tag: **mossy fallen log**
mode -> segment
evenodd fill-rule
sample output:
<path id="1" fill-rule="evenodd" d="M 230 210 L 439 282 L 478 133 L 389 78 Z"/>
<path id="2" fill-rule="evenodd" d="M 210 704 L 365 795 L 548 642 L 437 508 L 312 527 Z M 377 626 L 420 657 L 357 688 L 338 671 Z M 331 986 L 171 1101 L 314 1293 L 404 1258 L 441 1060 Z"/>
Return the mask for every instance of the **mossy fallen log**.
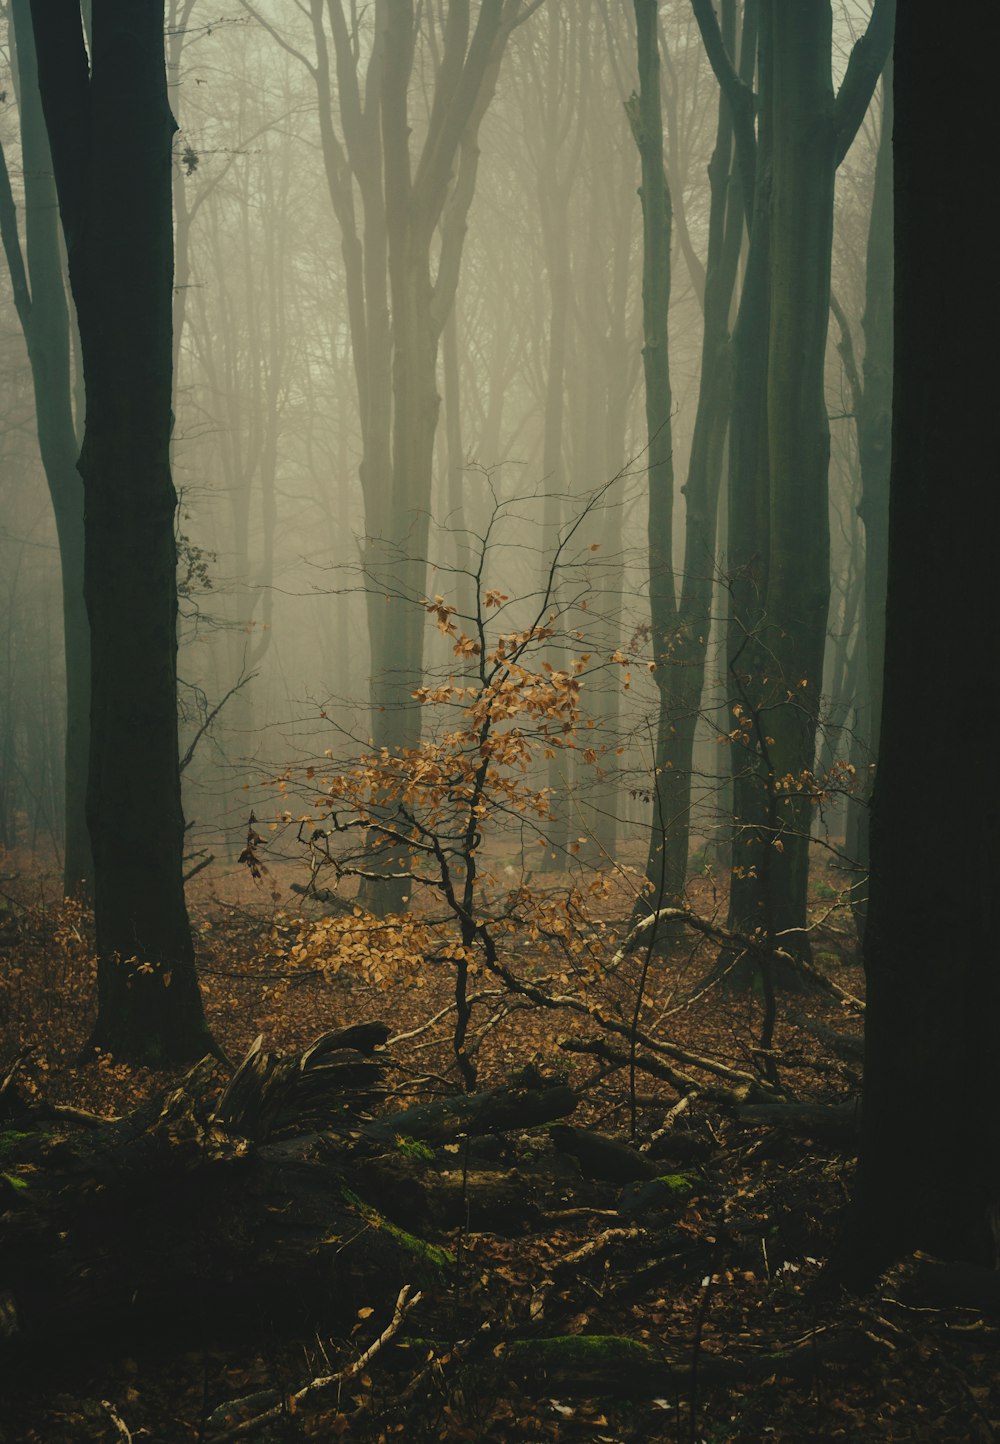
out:
<path id="1" fill-rule="evenodd" d="M 374 1121 L 366 1116 L 384 1069 L 384 1024 L 369 1024 L 328 1034 L 298 1057 L 270 1057 L 258 1039 L 220 1096 L 214 1059 L 202 1060 L 181 1083 L 117 1119 L 73 1131 L 43 1112 L 44 1129 L 31 1113 L 7 1130 L 0 1168 L 0 1333 L 29 1345 L 37 1341 L 169 1329 L 253 1327 L 288 1316 L 338 1320 L 408 1284 L 421 1289 L 445 1278 L 452 1262 L 448 1252 L 420 1235 L 458 1225 L 534 1227 L 542 1212 L 524 1178 L 435 1154 L 420 1138 L 520 1127 L 570 1111 L 578 1100 L 570 1089 L 532 1074 L 488 1093 L 438 1101 Z"/>
<path id="2" fill-rule="evenodd" d="M 349 1187 L 350 1151 L 385 1064 L 375 1053 L 389 1031 L 382 1023 L 329 1033 L 296 1058 L 265 1055 L 259 1039 L 219 1098 L 214 1059 L 203 1060 L 177 1085 L 118 1119 L 68 1132 L 64 1121 L 21 1111 L 18 1129 L 8 1131 L 5 1168 L 10 1183 L 0 1200 L 0 1327 L 9 1340 L 28 1346 L 43 1339 L 98 1337 L 145 1329 L 233 1328 L 284 1316 L 339 1316 L 408 1282 L 419 1285 L 448 1265 L 445 1256 L 395 1224 Z"/>
<path id="3" fill-rule="evenodd" d="M 860 1327 L 849 1327 L 836 1332 L 822 1329 L 786 1348 L 778 1347 L 750 1352 L 719 1354 L 700 1351 L 696 1357 L 675 1358 L 641 1341 L 613 1335 L 569 1335 L 515 1341 L 504 1350 L 504 1368 L 527 1392 L 553 1392 L 568 1398 L 619 1397 L 641 1399 L 662 1396 L 672 1398 L 688 1395 L 694 1388 L 735 1386 L 772 1377 L 791 1379 L 809 1378 L 829 1366 L 859 1366 L 892 1349 L 888 1341 Z"/>

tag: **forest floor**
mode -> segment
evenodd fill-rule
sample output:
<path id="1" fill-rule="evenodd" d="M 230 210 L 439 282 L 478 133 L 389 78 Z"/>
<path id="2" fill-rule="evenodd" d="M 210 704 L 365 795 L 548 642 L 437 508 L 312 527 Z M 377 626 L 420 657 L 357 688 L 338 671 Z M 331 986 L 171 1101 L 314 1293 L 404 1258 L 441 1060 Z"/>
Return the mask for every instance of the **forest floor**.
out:
<path id="1" fill-rule="evenodd" d="M 572 1124 L 633 1146 L 645 1159 L 687 1157 L 684 1182 L 668 1210 L 646 1207 L 636 1185 L 593 1176 L 567 1188 L 568 1207 L 505 1227 L 443 1229 L 433 1241 L 450 1248 L 449 1265 L 362 1369 L 351 1369 L 392 1320 L 394 1295 L 377 1289 L 349 1326 L 255 1327 L 240 1337 L 211 1336 L 194 1318 L 188 1337 L 150 1333 L 106 1343 L 88 1336 L 35 1352 L 0 1384 L 0 1444 L 271 1439 L 554 1441 L 798 1444 L 813 1440 L 983 1442 L 1000 1434 L 997 1322 L 969 1309 L 930 1308 L 908 1294 L 905 1264 L 861 1299 L 828 1287 L 826 1265 L 842 1237 L 854 1166 L 850 1119 L 813 1136 L 697 1094 L 681 1109 L 671 1083 L 560 1046 L 594 1036 L 585 1014 L 505 1004 L 492 995 L 479 1004 L 478 1087 L 491 1087 L 526 1065 L 566 1079 L 582 1098 Z M 394 1108 L 459 1088 L 449 1030 L 453 979 L 447 964 L 329 969 L 294 951 L 304 917 L 323 913 L 287 889 L 300 874 L 274 867 L 256 884 L 237 866 L 206 869 L 190 888 L 205 1004 L 213 1034 L 231 1059 L 240 1059 L 259 1033 L 277 1053 L 297 1053 L 329 1028 L 379 1018 L 390 1026 L 388 1082 Z M 31 1046 L 18 1078 L 29 1095 L 107 1115 L 120 1114 L 176 1080 L 102 1059 L 77 1066 L 95 1006 L 88 914 L 65 901 L 28 857 L 0 857 L 0 1065 Z M 607 1016 L 630 1023 L 642 981 L 641 1029 L 728 1069 L 760 1076 L 761 997 L 705 986 L 714 946 L 687 936 L 644 968 L 641 948 L 609 975 L 535 964 L 531 938 L 511 940 L 520 975 L 575 994 Z M 842 1038 L 861 1035 L 861 1011 L 825 992 L 782 994 L 771 1060 L 787 1101 L 834 1105 L 857 1095 L 859 1066 Z M 861 997 L 864 987 L 841 875 L 818 868 L 814 882 L 814 956 L 818 968 L 845 993 Z M 340 1372 L 342 1386 L 312 1391 L 297 1409 L 265 1424 L 225 1413 L 227 1402 L 271 1388 L 286 1396 L 317 1375 Z M 608 960 L 624 932 L 629 898 L 612 886 L 591 915 L 592 945 Z M 708 874 L 692 886 L 691 906 L 707 917 L 721 915 L 719 881 Z M 517 1346 L 559 1338 L 562 1352 L 526 1369 L 512 1365 Z M 544 1146 L 531 1130 L 505 1144 L 519 1160 Z M 641 1380 L 646 1353 L 669 1364 Z M 668 1121 L 666 1152 L 650 1141 Z M 702 1084 L 714 1075 L 690 1065 Z M 30 1206 L 30 1184 L 16 1206 Z"/>

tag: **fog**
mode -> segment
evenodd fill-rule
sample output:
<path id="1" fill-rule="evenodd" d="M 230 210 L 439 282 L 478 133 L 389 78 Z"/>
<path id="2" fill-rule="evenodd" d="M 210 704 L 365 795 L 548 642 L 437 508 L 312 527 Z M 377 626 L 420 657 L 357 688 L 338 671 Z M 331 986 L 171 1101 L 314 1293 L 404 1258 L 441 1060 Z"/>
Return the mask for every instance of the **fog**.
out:
<path id="1" fill-rule="evenodd" d="M 468 635 L 484 619 L 492 636 L 541 625 L 534 666 L 564 672 L 580 657 L 580 747 L 529 758 L 531 786 L 551 788 L 547 824 L 497 846 L 509 871 L 630 867 L 641 880 L 655 824 L 659 676 L 675 641 L 651 634 L 648 523 L 651 445 L 643 375 L 643 233 L 639 153 L 625 107 L 638 85 L 633 7 L 599 1 L 494 6 L 499 28 L 482 74 L 475 49 L 460 53 L 460 6 L 420 6 L 410 62 L 380 28 L 397 6 L 306 6 L 275 0 L 210 12 L 200 0 L 171 0 L 167 15 L 168 87 L 174 116 L 174 482 L 178 492 L 179 704 L 188 866 L 231 867 L 244 848 L 250 812 L 267 825 L 268 855 L 305 866 L 300 821 L 316 810 L 312 770 L 347 769 L 372 747 L 406 748 L 448 732 L 454 707 L 412 702 L 414 691 L 464 677 L 462 658 L 423 604 L 440 597 Z M 686 551 L 686 496 L 702 379 L 711 200 L 708 169 L 716 144 L 720 91 L 692 8 L 669 4 L 659 14 L 664 160 L 672 212 L 668 322 L 669 438 L 673 477 L 671 587 L 693 572 L 709 580 L 701 693 L 682 704 L 696 724 L 690 767 L 689 872 L 731 860 L 734 697 L 725 651 L 735 564 L 728 545 L 726 415 L 714 421 L 716 512 L 707 541 Z M 0 274 L 0 707 L 0 842 L 61 864 L 64 836 L 64 675 L 58 544 L 37 446 L 32 382 L 8 267 Z M 881 107 L 878 92 L 837 175 L 831 284 L 836 311 L 826 348 L 831 589 L 816 748 L 813 833 L 861 876 L 863 859 L 850 816 L 871 760 L 858 399 L 863 382 L 866 263 Z M 9 44 L 0 127 L 17 227 L 24 200 L 18 81 Z M 851 4 L 835 12 L 831 65 L 836 86 L 868 10 Z M 735 326 L 748 254 L 744 224 L 723 325 Z M 726 134 L 730 227 L 739 226 L 737 159 Z M 82 436 L 83 402 L 77 341 L 72 342 L 76 432 Z M 384 95 L 395 84 L 407 110 L 394 134 Z M 470 35 L 494 10 L 471 6 Z M 734 363 L 725 347 L 711 363 L 720 373 Z M 452 89 L 460 60 L 469 94 Z M 723 5 L 723 26 L 741 18 Z"/>

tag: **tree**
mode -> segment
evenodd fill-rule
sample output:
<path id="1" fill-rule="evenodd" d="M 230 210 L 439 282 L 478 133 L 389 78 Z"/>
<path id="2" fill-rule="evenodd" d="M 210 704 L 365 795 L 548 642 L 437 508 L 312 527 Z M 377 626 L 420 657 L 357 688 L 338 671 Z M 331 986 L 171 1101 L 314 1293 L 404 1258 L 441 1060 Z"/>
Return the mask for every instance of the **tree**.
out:
<path id="1" fill-rule="evenodd" d="M 893 247 L 892 62 L 890 57 L 883 76 L 881 118 L 866 253 L 863 323 L 864 355 L 859 374 L 849 322 L 835 296 L 831 295 L 831 307 L 840 331 L 840 351 L 854 409 L 861 483 L 858 511 L 864 527 L 864 631 L 867 695 L 864 742 L 870 755 L 877 755 L 884 655 L 889 475 L 891 448 L 893 319 L 892 310 Z M 852 830 L 849 851 L 863 871 L 868 868 L 867 788 L 863 788 L 860 803 L 851 813 Z M 860 919 L 864 917 L 864 903 L 861 899 L 856 910 Z M 862 749 L 856 749 L 865 765 Z"/>
<path id="2" fill-rule="evenodd" d="M 315 61 L 309 59 L 245 0 L 244 8 L 307 68 L 317 87 L 321 144 L 330 196 L 340 230 L 363 447 L 360 474 L 365 510 L 364 564 L 368 576 L 373 740 L 378 747 L 406 748 L 420 739 L 420 709 L 413 694 L 422 681 L 427 558 L 435 432 L 440 404 L 436 375 L 439 344 L 454 299 L 479 162 L 478 129 L 491 100 L 509 35 L 542 0 L 483 0 L 473 25 L 468 0 L 454 0 L 440 13 L 405 0 L 376 4 L 366 34 L 348 19 L 341 0 L 310 0 Z M 424 26 L 433 80 L 421 145 L 414 147 L 411 108 Z M 400 908 L 408 892 L 399 870 L 382 885 L 369 881 L 365 901 L 379 912 Z M 334 78 L 337 90 L 341 136 L 334 122 Z"/>
<path id="3" fill-rule="evenodd" d="M 700 385 L 691 452 L 684 491 L 686 501 L 683 573 L 675 577 L 672 552 L 673 475 L 660 474 L 664 464 L 655 448 L 671 448 L 669 379 L 652 381 L 666 392 L 657 400 L 657 432 L 650 423 L 650 575 L 651 619 L 659 705 L 655 761 L 654 814 L 646 872 L 648 884 L 660 898 L 675 898 L 683 891 L 688 859 L 695 731 L 703 692 L 711 622 L 719 496 L 730 401 L 729 318 L 743 228 L 743 202 L 734 170 L 733 127 L 729 96 L 720 92 L 715 148 L 709 168 L 710 196 L 707 259 L 699 274 L 704 321 Z M 649 75 L 650 51 L 655 49 L 655 5 L 636 4 L 641 86 L 639 100 L 630 102 L 629 115 L 640 152 L 649 148 L 656 119 L 645 109 L 661 103 Z M 650 302 L 663 330 L 662 348 L 644 350 L 648 389 L 651 369 L 666 368 L 666 296 L 650 293 Z M 736 28 L 735 3 L 722 6 L 721 37 L 735 52 Z M 658 260 L 654 251 L 647 264 L 662 272 L 669 267 L 669 206 L 663 235 L 654 244 L 665 253 Z M 746 72 L 752 64 L 754 35 L 752 23 L 741 49 Z M 647 162 L 652 179 L 662 164 L 662 134 Z"/>
<path id="4" fill-rule="evenodd" d="M 1000 972 L 996 964 L 999 788 L 991 765 L 964 774 L 952 751 L 971 722 L 969 704 L 983 677 L 982 627 L 995 613 L 996 508 L 987 500 L 995 467 L 993 339 L 997 305 L 986 300 L 981 281 L 994 267 L 994 245 L 981 214 L 981 178 L 993 145 L 989 128 L 971 122 L 964 96 L 988 94 L 991 61 L 987 49 L 970 47 L 961 27 L 941 26 L 922 7 L 900 6 L 894 57 L 895 338 L 884 693 L 871 828 L 871 885 L 865 948 L 868 994 L 862 1134 L 853 1268 L 865 1278 L 899 1255 L 920 1249 L 994 1267 L 1000 1178 L 998 1139 Z M 951 280 L 947 306 L 934 302 L 944 261 Z M 940 176 L 947 192 L 929 204 L 925 180 Z M 924 848 L 933 858 L 933 868 L 920 868 Z"/>
<path id="5" fill-rule="evenodd" d="M 668 322 L 671 276 L 671 197 L 664 168 L 660 61 L 657 28 L 658 0 L 634 0 L 639 90 L 626 104 L 627 115 L 640 157 L 643 228 L 643 358 L 648 455 L 648 541 L 650 612 L 655 664 L 659 669 L 667 660 L 676 618 L 673 572 L 673 503 L 674 481 Z M 659 853 L 657 906 L 662 906 L 664 890 L 677 880 L 664 874 L 666 859 L 665 840 L 675 820 L 668 803 L 665 748 L 671 720 L 660 705 L 654 766 L 655 785 L 651 855 Z"/>
<path id="6" fill-rule="evenodd" d="M 169 465 L 172 375 L 171 320 L 172 271 L 171 142 L 174 129 L 165 80 L 162 0 L 93 0 L 90 64 L 78 0 L 32 1 L 40 87 L 79 324 L 86 395 L 85 436 L 79 463 L 85 494 L 85 595 L 91 631 L 92 722 L 86 812 L 93 852 L 100 1014 L 90 1043 L 124 1057 L 160 1062 L 203 1054 L 211 1044 L 202 1011 L 182 881 L 184 822 L 181 806 L 176 703 L 176 498 Z"/>
<path id="7" fill-rule="evenodd" d="M 24 177 L 24 247 L 22 251 L 6 159 L 0 149 L 0 231 L 10 270 L 15 305 L 25 338 L 34 391 L 38 443 L 56 524 L 61 566 L 66 699 L 66 727 L 64 747 L 64 888 L 69 895 L 81 884 L 90 889 L 92 865 L 85 815 L 85 792 L 89 734 L 89 631 L 83 593 L 83 492 L 76 464 L 78 447 L 73 408 L 70 327 L 51 162 L 39 95 L 34 43 L 27 0 L 12 0 L 9 19 L 21 124 L 21 146 Z"/>
<path id="8" fill-rule="evenodd" d="M 738 727 L 747 747 L 734 746 L 734 871 L 729 924 L 736 931 L 794 934 L 804 947 L 809 844 L 815 796 L 815 746 L 829 601 L 828 429 L 824 378 L 836 171 L 861 123 L 890 48 L 895 5 L 892 0 L 877 0 L 867 30 L 854 47 L 839 92 L 831 82 L 832 14 L 829 0 L 808 0 L 789 9 L 767 0 L 761 6 L 759 56 L 759 128 L 754 152 L 751 93 L 732 68 L 710 4 L 693 0 L 710 59 L 732 102 L 746 195 L 753 195 L 750 246 L 735 338 L 733 423 L 730 452 L 729 569 L 732 589 L 729 664 Z"/>

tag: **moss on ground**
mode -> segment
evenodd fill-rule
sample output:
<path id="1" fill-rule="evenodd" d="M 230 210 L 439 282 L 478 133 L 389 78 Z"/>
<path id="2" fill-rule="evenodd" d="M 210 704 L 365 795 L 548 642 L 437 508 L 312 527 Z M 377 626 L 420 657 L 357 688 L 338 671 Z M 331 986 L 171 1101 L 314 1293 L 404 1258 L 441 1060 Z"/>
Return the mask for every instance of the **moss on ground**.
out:
<path id="1" fill-rule="evenodd" d="M 667 1190 L 681 1200 L 690 1197 L 696 1190 L 699 1184 L 696 1176 L 684 1173 L 671 1173 L 657 1176 L 652 1182 Z"/>

